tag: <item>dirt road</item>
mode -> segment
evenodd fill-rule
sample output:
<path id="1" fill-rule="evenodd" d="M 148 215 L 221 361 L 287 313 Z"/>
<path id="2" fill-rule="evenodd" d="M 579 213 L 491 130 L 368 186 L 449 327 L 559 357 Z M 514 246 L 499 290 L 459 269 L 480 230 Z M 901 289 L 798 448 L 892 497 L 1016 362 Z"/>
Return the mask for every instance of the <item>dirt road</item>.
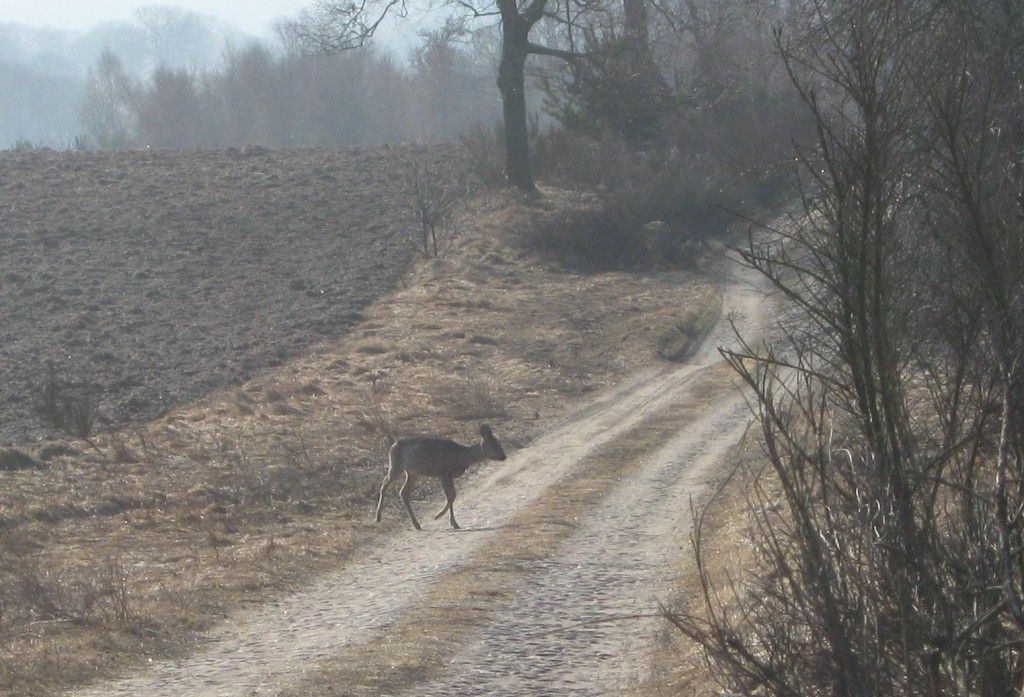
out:
<path id="1" fill-rule="evenodd" d="M 747 427 L 750 412 L 717 355 L 717 346 L 731 344 L 732 332 L 724 318 L 690 362 L 655 369 L 592 401 L 524 449 L 460 482 L 458 517 L 465 531 L 449 531 L 446 520 L 428 522 L 421 533 L 410 528 L 361 558 L 354 559 L 300 594 L 230 619 L 190 658 L 158 665 L 136 677 L 82 691 L 78 695 L 360 695 L 380 694 L 569 695 L 624 694 L 641 681 L 660 619 L 603 622 L 616 616 L 653 613 L 670 591 L 680 555 L 689 554 L 690 503 L 705 494 L 727 452 Z M 763 296 L 743 270 L 730 263 L 723 273 L 724 311 L 750 336 L 762 330 Z M 393 504 L 386 515 L 405 515 Z"/>

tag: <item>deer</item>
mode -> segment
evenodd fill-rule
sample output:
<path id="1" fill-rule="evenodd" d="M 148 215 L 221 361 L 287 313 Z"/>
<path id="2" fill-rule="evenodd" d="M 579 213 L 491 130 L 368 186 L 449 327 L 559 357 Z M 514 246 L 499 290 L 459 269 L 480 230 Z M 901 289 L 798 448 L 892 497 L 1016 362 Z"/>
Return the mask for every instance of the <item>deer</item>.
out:
<path id="1" fill-rule="evenodd" d="M 471 465 L 490 460 L 506 460 L 504 450 L 488 424 L 482 424 L 479 430 L 481 438 L 479 443 L 467 447 L 448 439 L 425 436 L 415 436 L 398 439 L 389 449 L 389 470 L 382 482 L 376 512 L 376 521 L 381 522 L 381 511 L 386 489 L 402 472 L 406 475 L 399 493 L 413 526 L 418 530 L 422 529 L 414 513 L 409 500 L 411 486 L 418 477 L 439 478 L 447 500 L 444 508 L 434 516 L 435 521 L 448 512 L 452 529 L 460 529 L 455 518 L 453 505 L 456 495 L 454 480 L 463 475 Z"/>

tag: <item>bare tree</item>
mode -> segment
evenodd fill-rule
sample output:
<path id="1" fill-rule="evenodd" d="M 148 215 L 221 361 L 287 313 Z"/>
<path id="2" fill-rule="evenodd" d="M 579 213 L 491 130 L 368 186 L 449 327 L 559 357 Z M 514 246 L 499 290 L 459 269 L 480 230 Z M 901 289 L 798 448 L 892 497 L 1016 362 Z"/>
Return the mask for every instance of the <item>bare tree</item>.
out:
<path id="1" fill-rule="evenodd" d="M 550 56 L 572 62 L 586 59 L 586 52 L 579 50 L 576 35 L 587 22 L 600 18 L 622 17 L 613 0 L 553 2 L 546 0 L 496 0 L 493 6 L 466 2 L 452 2 L 458 11 L 475 20 L 496 20 L 500 27 L 501 43 L 497 82 L 502 101 L 506 158 L 505 173 L 509 182 L 523 191 L 532 192 L 536 190 L 529 149 L 525 67 L 530 55 Z M 321 52 L 338 52 L 362 46 L 376 31 L 388 15 L 407 16 L 410 8 L 404 0 L 367 0 L 354 4 L 323 0 L 313 10 L 302 15 L 294 22 L 281 28 L 291 43 L 299 42 Z M 542 45 L 531 41 L 531 32 L 543 19 L 556 27 L 561 45 Z"/>
<path id="2" fill-rule="evenodd" d="M 158 67 L 177 68 L 194 68 L 198 57 L 208 55 L 212 52 L 218 39 L 202 16 L 181 8 L 165 5 L 147 5 L 135 9 L 136 19 L 143 29 Z"/>
<path id="3" fill-rule="evenodd" d="M 79 118 L 89 137 L 101 148 L 121 148 L 129 146 L 132 142 L 135 130 L 135 118 L 133 103 L 136 87 L 126 74 L 119 58 L 109 50 L 103 50 L 96 66 L 88 71 L 85 96 L 79 110 Z"/>
<path id="4" fill-rule="evenodd" d="M 990 416 L 996 416 L 994 431 L 998 434 L 993 486 L 994 526 L 998 533 L 999 582 L 1003 595 L 997 615 L 1014 626 L 1018 642 L 1024 634 L 1024 531 L 1019 512 L 1024 509 L 1024 326 L 1024 86 L 1024 12 L 1016 5 L 989 0 L 968 6 L 944 6 L 947 32 L 941 64 L 950 79 L 925 83 L 931 127 L 926 145 L 934 145 L 938 153 L 929 181 L 935 198 L 944 204 L 934 208 L 933 234 L 946 242 L 957 257 L 956 273 L 942 276 L 952 289 L 950 306 L 962 322 L 976 321 L 990 389 Z"/>
<path id="5" fill-rule="evenodd" d="M 441 26 L 419 32 L 421 43 L 411 54 L 411 77 L 415 93 L 413 108 L 417 135 L 426 142 L 450 142 L 476 124 L 493 122 L 496 116 L 497 95 L 489 90 L 491 67 L 472 53 L 465 45 L 472 39 L 462 19 L 449 17 Z"/>
<path id="6" fill-rule="evenodd" d="M 396 194 L 408 210 L 414 214 L 419 222 L 424 256 L 436 258 L 442 257 L 454 242 L 458 232 L 455 215 L 457 205 L 468 193 L 470 188 L 462 172 L 456 167 L 455 171 L 439 171 L 427 165 L 411 161 L 404 182 L 396 187 Z"/>
<path id="7" fill-rule="evenodd" d="M 201 95 L 196 75 L 186 70 L 173 70 L 169 68 L 159 68 L 154 73 L 147 89 L 141 91 L 136 102 L 136 110 L 140 141 L 148 146 L 173 148 L 196 147 L 205 144 L 203 139 L 211 137 L 208 130 L 203 128 Z"/>

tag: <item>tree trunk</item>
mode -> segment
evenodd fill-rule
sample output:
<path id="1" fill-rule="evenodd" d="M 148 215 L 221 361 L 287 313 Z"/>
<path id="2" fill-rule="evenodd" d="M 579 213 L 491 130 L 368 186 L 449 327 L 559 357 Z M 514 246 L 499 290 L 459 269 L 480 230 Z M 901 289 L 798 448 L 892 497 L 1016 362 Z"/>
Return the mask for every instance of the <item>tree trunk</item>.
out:
<path id="1" fill-rule="evenodd" d="M 637 50 L 647 54 L 648 50 L 648 26 L 646 0 L 623 0 L 624 22 L 625 35 L 629 38 Z"/>
<path id="2" fill-rule="evenodd" d="M 533 193 L 537 191 L 533 177 L 529 151 L 527 117 L 525 94 L 525 64 L 529 49 L 528 37 L 532 24 L 515 12 L 515 3 L 502 2 L 502 44 L 497 83 L 502 99 L 506 149 L 506 160 L 505 175 L 509 182 L 524 192 Z M 504 11 L 509 3 L 513 6 L 511 12 Z"/>

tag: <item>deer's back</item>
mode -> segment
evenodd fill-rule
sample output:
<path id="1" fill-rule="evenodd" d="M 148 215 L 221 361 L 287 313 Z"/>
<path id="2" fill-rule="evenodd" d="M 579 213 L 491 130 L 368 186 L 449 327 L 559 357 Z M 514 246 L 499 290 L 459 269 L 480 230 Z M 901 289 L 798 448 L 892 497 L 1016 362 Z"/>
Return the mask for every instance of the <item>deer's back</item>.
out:
<path id="1" fill-rule="evenodd" d="M 467 447 L 446 439 L 423 436 L 417 436 L 399 439 L 390 449 L 390 460 L 393 467 L 399 467 L 418 475 L 439 477 L 449 473 L 453 476 L 457 477 L 464 473 L 471 462 L 469 456 L 471 448 Z"/>

